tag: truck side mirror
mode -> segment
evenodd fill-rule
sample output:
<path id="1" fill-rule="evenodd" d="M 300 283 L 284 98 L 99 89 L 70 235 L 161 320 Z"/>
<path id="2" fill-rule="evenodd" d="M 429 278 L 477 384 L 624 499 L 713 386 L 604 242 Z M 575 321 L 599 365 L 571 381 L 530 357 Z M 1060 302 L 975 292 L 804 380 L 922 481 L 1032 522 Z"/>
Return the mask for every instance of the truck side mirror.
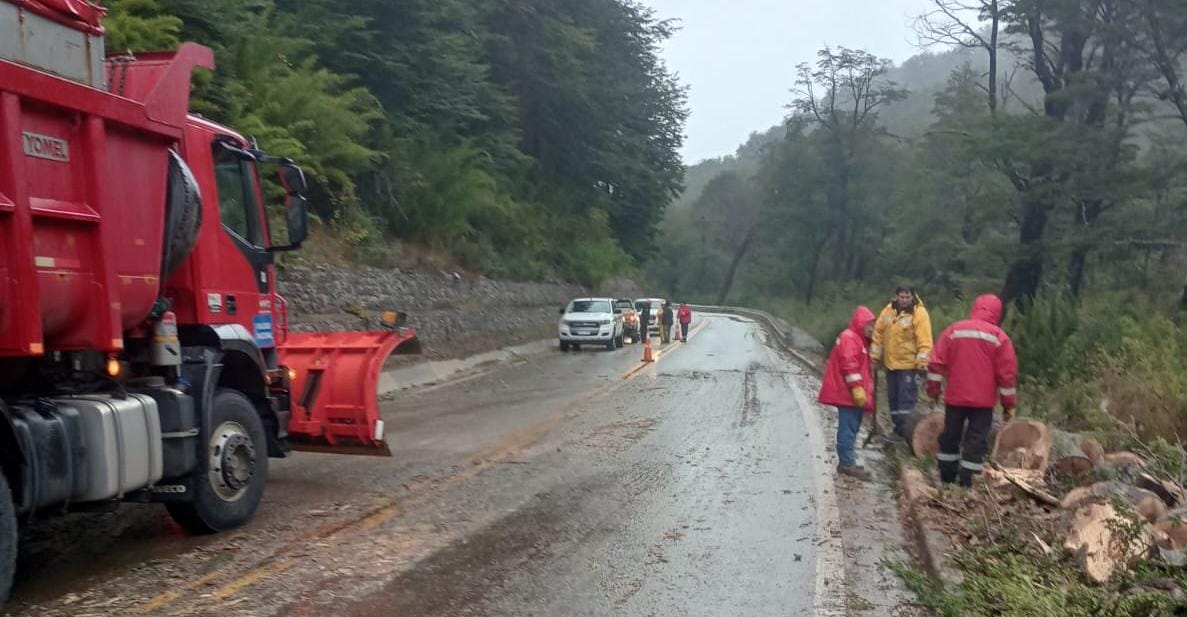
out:
<path id="1" fill-rule="evenodd" d="M 308 210 L 307 199 L 300 193 L 289 195 L 286 201 L 286 217 L 290 247 L 299 248 L 308 236 Z"/>
<path id="2" fill-rule="evenodd" d="M 308 202 L 304 194 L 307 189 L 306 179 L 300 167 L 290 161 L 282 161 L 279 167 L 278 174 L 280 182 L 286 192 L 286 223 L 288 234 L 288 244 L 281 246 L 273 246 L 270 250 L 276 252 L 297 250 L 308 237 Z"/>
<path id="3" fill-rule="evenodd" d="M 305 177 L 301 168 L 291 163 L 281 163 L 278 173 L 281 184 L 289 195 L 298 194 L 304 194 L 307 190 L 307 183 Z"/>

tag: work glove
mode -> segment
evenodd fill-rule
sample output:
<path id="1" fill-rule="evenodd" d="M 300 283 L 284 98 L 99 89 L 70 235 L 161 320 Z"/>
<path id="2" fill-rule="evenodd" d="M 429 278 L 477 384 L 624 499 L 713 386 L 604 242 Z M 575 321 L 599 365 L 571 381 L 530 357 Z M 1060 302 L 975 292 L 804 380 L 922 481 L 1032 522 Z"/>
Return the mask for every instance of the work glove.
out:
<path id="1" fill-rule="evenodd" d="M 867 406 L 868 400 L 865 389 L 861 386 L 856 386 L 851 389 L 852 397 L 856 406 L 863 409 Z"/>
<path id="2" fill-rule="evenodd" d="M 934 404 L 940 398 L 942 391 L 941 384 L 939 381 L 935 381 L 928 379 L 925 388 L 928 399 Z"/>
<path id="3" fill-rule="evenodd" d="M 1009 422 L 1013 420 L 1016 412 L 1015 408 L 1011 407 L 1003 408 L 1003 418 L 1005 422 Z"/>

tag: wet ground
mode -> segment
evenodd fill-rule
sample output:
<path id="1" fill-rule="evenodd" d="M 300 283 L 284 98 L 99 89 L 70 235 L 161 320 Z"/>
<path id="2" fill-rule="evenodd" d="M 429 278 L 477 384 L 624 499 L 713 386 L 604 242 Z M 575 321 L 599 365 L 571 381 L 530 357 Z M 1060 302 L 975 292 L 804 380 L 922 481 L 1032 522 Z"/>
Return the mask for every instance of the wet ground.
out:
<path id="1" fill-rule="evenodd" d="M 876 526 L 896 528 L 891 502 L 861 487 L 835 488 L 826 446 L 829 429 L 811 400 L 814 387 L 806 375 L 768 345 L 758 325 L 736 317 L 705 318 L 688 343 L 666 347 L 657 363 L 642 367 L 638 345 L 619 351 L 554 352 L 469 380 L 401 394 L 383 407 L 394 458 L 296 454 L 288 460 L 271 460 L 269 487 L 257 518 L 244 529 L 211 537 L 189 538 L 156 506 L 126 506 L 113 513 L 77 515 L 45 522 L 28 534 L 10 615 L 288 615 L 385 616 L 606 615 L 842 615 L 855 594 L 876 595 L 878 608 L 893 609 L 895 593 L 876 564 L 882 550 L 843 546 L 842 513 L 848 527 L 867 525 L 848 502 L 864 499 L 892 512 Z M 872 573 L 844 570 L 856 549 Z M 886 541 L 883 532 L 858 541 L 869 544 Z M 845 584 L 873 580 L 865 592 Z"/>

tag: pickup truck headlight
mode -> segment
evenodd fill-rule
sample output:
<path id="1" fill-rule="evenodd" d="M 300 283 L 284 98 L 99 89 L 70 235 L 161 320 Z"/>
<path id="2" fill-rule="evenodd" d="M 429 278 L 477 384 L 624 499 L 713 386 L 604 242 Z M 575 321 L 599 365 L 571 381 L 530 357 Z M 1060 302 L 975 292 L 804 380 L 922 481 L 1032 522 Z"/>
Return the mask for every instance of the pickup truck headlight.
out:
<path id="1" fill-rule="evenodd" d="M 601 325 L 606 326 L 604 325 L 609 325 L 613 323 L 613 319 L 606 319 L 598 322 Z"/>

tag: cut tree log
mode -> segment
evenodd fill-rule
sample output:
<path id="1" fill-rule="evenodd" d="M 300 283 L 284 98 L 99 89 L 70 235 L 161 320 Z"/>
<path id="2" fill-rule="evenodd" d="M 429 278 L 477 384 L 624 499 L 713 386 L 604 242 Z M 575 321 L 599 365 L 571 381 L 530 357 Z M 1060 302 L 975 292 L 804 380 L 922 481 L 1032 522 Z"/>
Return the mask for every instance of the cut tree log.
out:
<path id="1" fill-rule="evenodd" d="M 1094 463 L 1089 458 L 1080 456 L 1071 456 L 1056 459 L 1051 467 L 1057 474 L 1075 479 L 1079 483 L 1086 483 L 1091 481 L 1091 473 L 1095 467 Z"/>
<path id="2" fill-rule="evenodd" d="M 1106 453 L 1103 458 L 1103 462 L 1110 465 L 1119 466 L 1132 466 L 1143 467 L 1145 463 L 1144 459 L 1135 453 L 1124 451 Z"/>
<path id="3" fill-rule="evenodd" d="M 1140 477 L 1144 470 L 1145 462 L 1141 457 L 1131 452 L 1123 452 L 1106 453 L 1102 461 L 1097 468 L 1109 476 L 1133 484 L 1137 484 Z"/>
<path id="4" fill-rule="evenodd" d="M 1001 467 L 1000 465 L 993 464 L 992 468 L 1003 476 L 1006 480 L 1037 500 L 1045 504 L 1053 506 L 1060 506 L 1060 500 L 1055 497 L 1026 478 L 1020 470 Z M 1026 470 L 1033 473 L 1038 470 Z"/>
<path id="5" fill-rule="evenodd" d="M 1069 457 L 1077 457 L 1090 458 L 1084 448 L 1084 438 L 1078 434 L 1054 428 L 1050 429 L 1051 439 L 1050 460 L 1055 461 Z"/>
<path id="6" fill-rule="evenodd" d="M 993 458 L 999 465 L 1023 469 L 1042 470 L 1046 469 L 1051 452 L 1052 438 L 1049 428 L 1043 423 L 1032 420 L 1019 420 L 1007 424 L 997 433 L 993 450 Z"/>
<path id="7" fill-rule="evenodd" d="M 1134 485 L 1150 491 L 1158 495 L 1169 508 L 1176 508 L 1183 505 L 1186 500 L 1184 490 L 1180 485 L 1174 482 L 1160 480 L 1146 473 L 1139 473 Z"/>
<path id="8" fill-rule="evenodd" d="M 1150 554 L 1154 546 L 1154 534 L 1147 524 L 1137 534 L 1124 533 L 1132 524 L 1109 503 L 1092 503 L 1076 510 L 1063 547 L 1075 556 L 1078 564 L 1090 580 L 1099 584 L 1107 583 L 1118 570 L 1128 568 L 1137 560 Z"/>
<path id="9" fill-rule="evenodd" d="M 934 456 L 939 450 L 938 439 L 944 428 L 944 413 L 936 411 L 913 414 L 909 417 L 905 427 L 913 452 L 916 457 Z"/>
<path id="10" fill-rule="evenodd" d="M 1081 442 L 1081 448 L 1085 455 L 1095 464 L 1099 464 L 1104 459 L 1104 449 L 1098 441 L 1090 437 L 1084 437 Z"/>
<path id="11" fill-rule="evenodd" d="M 1167 516 L 1155 524 L 1155 529 L 1162 534 L 1160 537 L 1164 543 L 1160 543 L 1160 548 L 1167 550 L 1181 550 L 1187 547 L 1187 520 L 1177 516 Z"/>
<path id="12" fill-rule="evenodd" d="M 1092 502 L 1100 502 L 1116 498 L 1131 504 L 1140 516 L 1148 522 L 1153 523 L 1165 518 L 1167 511 L 1165 503 L 1154 492 L 1118 481 L 1097 482 L 1089 487 L 1080 487 L 1069 492 L 1060 502 L 1060 506 L 1065 509 L 1078 509 Z"/>

